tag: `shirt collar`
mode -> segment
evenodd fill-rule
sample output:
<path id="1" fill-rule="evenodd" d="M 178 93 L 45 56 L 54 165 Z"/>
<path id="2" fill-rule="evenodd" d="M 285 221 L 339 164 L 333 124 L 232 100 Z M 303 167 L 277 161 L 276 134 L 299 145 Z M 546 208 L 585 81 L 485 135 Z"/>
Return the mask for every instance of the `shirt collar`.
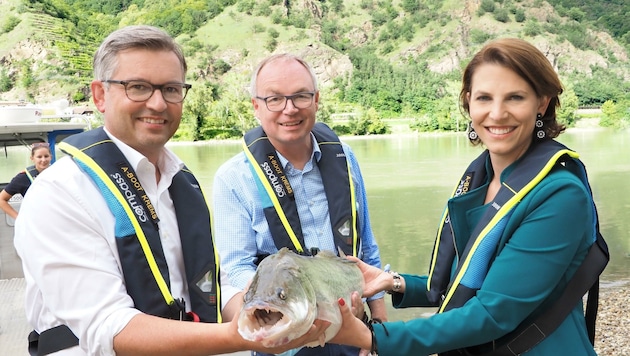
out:
<path id="1" fill-rule="evenodd" d="M 103 129 L 109 137 L 119 149 L 125 157 L 133 169 L 137 171 L 140 164 L 151 164 L 146 157 L 119 139 L 114 136 L 105 128 Z M 184 167 L 184 163 L 172 152 L 165 148 L 163 148 L 157 163 L 159 169 L 162 175 L 174 175 Z"/>
<path id="2" fill-rule="evenodd" d="M 314 157 L 317 162 L 319 162 L 321 158 L 321 151 L 318 144 L 316 139 L 313 133 L 311 131 L 310 135 L 313 149 L 311 153 L 311 158 L 310 156 L 309 162 L 312 162 Z M 287 169 L 287 165 L 289 164 L 289 161 L 280 153 L 276 151 L 281 164 L 284 169 Z"/>

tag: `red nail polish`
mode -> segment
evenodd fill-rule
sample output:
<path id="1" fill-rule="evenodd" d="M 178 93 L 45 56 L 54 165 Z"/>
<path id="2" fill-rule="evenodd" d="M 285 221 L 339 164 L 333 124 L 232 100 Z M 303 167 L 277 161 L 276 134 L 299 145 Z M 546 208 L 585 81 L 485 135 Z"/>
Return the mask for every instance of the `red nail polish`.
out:
<path id="1" fill-rule="evenodd" d="M 338 302 L 340 306 L 343 306 L 341 307 L 345 306 L 345 300 L 342 298 L 340 298 Z"/>

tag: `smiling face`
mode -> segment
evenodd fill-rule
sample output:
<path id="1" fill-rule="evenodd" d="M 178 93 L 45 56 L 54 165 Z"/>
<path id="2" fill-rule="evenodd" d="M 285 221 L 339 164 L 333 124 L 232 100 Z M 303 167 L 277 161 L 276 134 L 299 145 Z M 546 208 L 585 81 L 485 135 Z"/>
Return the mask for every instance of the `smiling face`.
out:
<path id="1" fill-rule="evenodd" d="M 34 164 L 36 169 L 40 172 L 49 167 L 52 158 L 50 150 L 47 146 L 45 147 L 39 147 L 35 148 L 32 152 L 31 159 Z"/>
<path id="2" fill-rule="evenodd" d="M 134 102 L 127 97 L 123 85 L 113 83 L 107 84 L 100 81 L 93 81 L 92 86 L 93 97 L 97 108 L 104 114 L 105 126 L 111 134 L 144 155 L 152 162 L 156 162 L 162 149 L 166 143 L 175 133 L 181 121 L 182 109 L 182 103 L 169 103 L 164 100 L 160 91 L 156 90 L 148 100 L 143 102 Z M 131 49 L 119 52 L 116 58 L 118 64 L 110 79 L 115 80 L 141 80 L 156 85 L 168 83 L 183 83 L 185 75 L 178 57 L 172 52 L 164 50 Z"/>
<path id="3" fill-rule="evenodd" d="M 276 149 L 281 151 L 285 148 L 294 147 L 302 145 L 310 146 L 310 132 L 315 123 L 319 97 L 318 91 L 313 98 L 313 104 L 304 109 L 297 109 L 291 100 L 287 101 L 285 109 L 280 112 L 269 111 L 263 100 L 252 98 L 255 115 L 259 119 L 263 129 Z M 256 83 L 256 96 L 265 97 L 273 95 L 291 95 L 303 92 L 315 92 L 315 87 L 309 70 L 296 60 L 288 58 L 282 58 L 268 63 L 259 71 Z"/>
<path id="4" fill-rule="evenodd" d="M 533 88 L 522 78 L 513 71 L 503 66 L 492 63 L 485 63 L 477 67 L 471 78 L 471 91 L 467 94 L 469 103 L 469 112 L 474 129 L 483 143 L 489 150 L 493 163 L 502 162 L 506 165 L 515 161 L 527 150 L 532 141 L 537 113 L 545 113 L 549 101 L 548 97 L 538 97 Z"/>

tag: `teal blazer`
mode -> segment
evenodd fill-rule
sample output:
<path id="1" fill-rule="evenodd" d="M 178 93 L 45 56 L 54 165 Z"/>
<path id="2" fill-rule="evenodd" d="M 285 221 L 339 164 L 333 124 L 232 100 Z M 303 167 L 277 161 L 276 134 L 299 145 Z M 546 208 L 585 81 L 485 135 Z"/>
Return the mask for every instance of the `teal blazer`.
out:
<path id="1" fill-rule="evenodd" d="M 579 178 L 563 168 L 559 167 L 553 169 L 517 206 L 502 235 L 497 252 L 482 286 L 475 296 L 461 307 L 426 318 L 384 323 L 387 333 L 382 326 L 374 326 L 379 356 L 396 355 L 428 355 L 486 343 L 497 339 L 513 330 L 522 322 L 533 318 L 558 297 L 587 254 L 594 236 L 592 197 Z M 560 326 L 550 335 L 526 354 L 530 356 L 537 355 L 596 355 L 587 335 L 582 302 L 580 301 Z M 487 184 L 462 196 L 453 198 L 447 202 L 457 246 L 464 246 L 483 212 L 483 203 L 487 189 Z M 426 299 L 427 276 L 404 275 L 406 286 L 405 294 L 392 294 L 392 302 L 395 308 L 434 306 Z M 510 166 L 502 173 L 502 182 L 514 167 Z"/>

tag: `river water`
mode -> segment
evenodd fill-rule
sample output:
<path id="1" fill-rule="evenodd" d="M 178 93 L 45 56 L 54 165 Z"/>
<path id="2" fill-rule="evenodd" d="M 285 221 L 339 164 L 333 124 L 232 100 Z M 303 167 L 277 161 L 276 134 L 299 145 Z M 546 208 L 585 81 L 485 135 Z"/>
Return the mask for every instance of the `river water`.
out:
<path id="1" fill-rule="evenodd" d="M 481 152 L 481 148 L 470 146 L 463 134 L 410 134 L 390 136 L 349 137 L 343 139 L 352 147 L 360 162 L 368 193 L 368 200 L 373 228 L 380 247 L 383 264 L 389 263 L 398 272 L 426 274 L 435 232 L 445 203 L 461 174 L 471 160 Z M 600 129 L 572 129 L 560 136 L 559 141 L 578 152 L 586 165 L 599 213 L 601 230 L 611 250 L 611 260 L 602 277 L 603 286 L 613 286 L 617 281 L 630 279 L 630 194 L 627 189 L 630 174 L 630 132 L 616 132 Z M 168 146 L 179 155 L 196 175 L 206 193 L 211 197 L 212 179 L 218 166 L 241 149 L 240 142 L 211 141 L 195 143 L 173 143 Z M 18 171 L 28 164 L 28 151 L 23 148 L 8 148 L 6 157 L 0 157 L 0 181 L 6 182 Z M 408 319 L 431 311 L 419 309 L 403 311 L 390 310 L 390 319 Z"/>

